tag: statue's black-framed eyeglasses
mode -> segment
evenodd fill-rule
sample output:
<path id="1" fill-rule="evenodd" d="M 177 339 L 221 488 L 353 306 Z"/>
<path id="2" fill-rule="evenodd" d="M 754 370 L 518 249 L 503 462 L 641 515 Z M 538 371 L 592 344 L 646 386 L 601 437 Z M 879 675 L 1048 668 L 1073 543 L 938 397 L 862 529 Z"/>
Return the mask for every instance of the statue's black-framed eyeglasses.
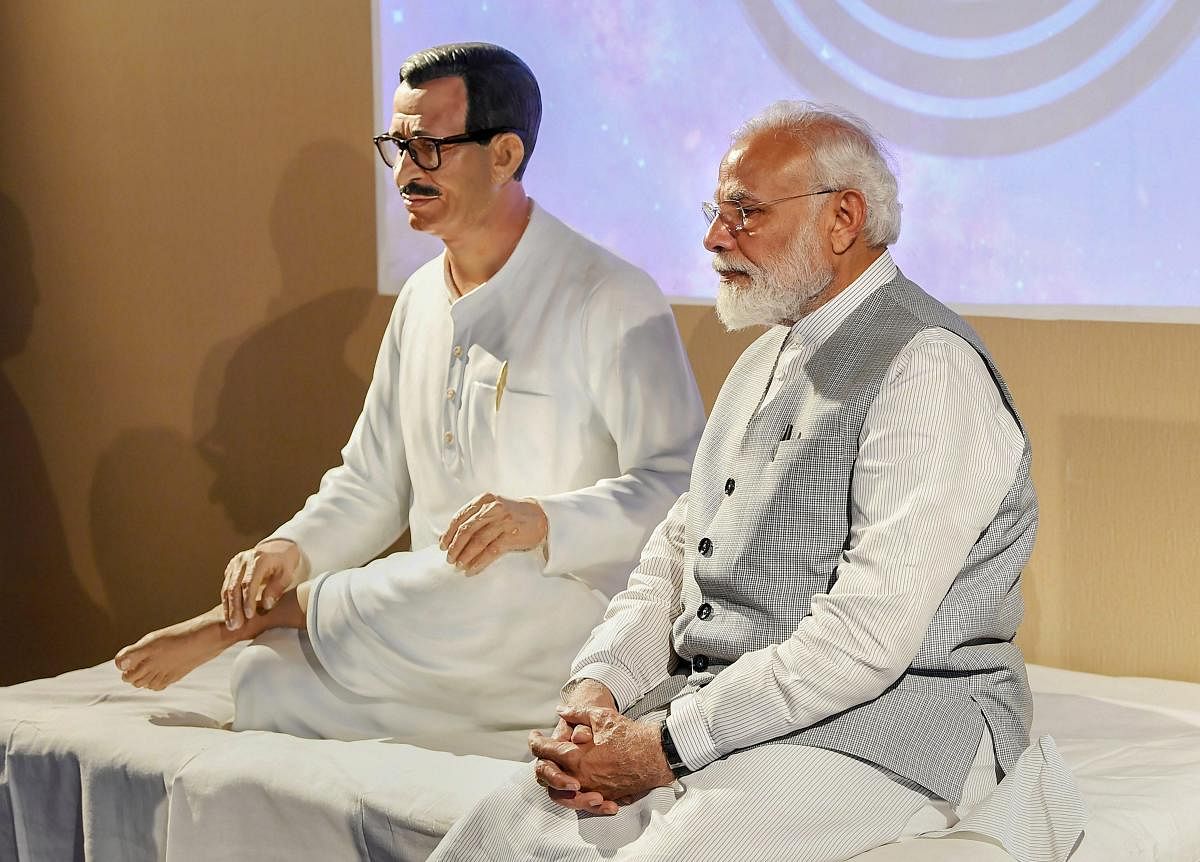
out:
<path id="1" fill-rule="evenodd" d="M 413 162 L 420 168 L 427 171 L 437 170 L 441 165 L 442 158 L 441 153 L 442 148 L 464 143 L 486 143 L 499 134 L 508 133 L 518 133 L 522 130 L 511 127 L 497 127 L 445 137 L 437 137 L 420 135 L 406 139 L 386 132 L 373 137 L 373 141 L 386 167 L 393 168 L 406 150 Z"/>

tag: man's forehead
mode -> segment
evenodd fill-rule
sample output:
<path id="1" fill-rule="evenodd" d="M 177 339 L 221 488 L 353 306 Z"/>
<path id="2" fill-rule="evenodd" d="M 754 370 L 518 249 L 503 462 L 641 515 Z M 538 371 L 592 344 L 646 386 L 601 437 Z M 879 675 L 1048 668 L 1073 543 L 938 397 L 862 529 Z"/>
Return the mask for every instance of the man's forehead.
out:
<path id="1" fill-rule="evenodd" d="M 790 190 L 800 183 L 807 181 L 808 165 L 808 149 L 800 140 L 775 133 L 759 133 L 734 144 L 726 154 L 719 166 L 717 192 L 718 199 L 736 200 L 747 197 L 764 199 L 781 193 L 780 188 Z"/>
<path id="2" fill-rule="evenodd" d="M 419 131 L 446 135 L 463 131 L 465 127 L 467 101 L 465 82 L 456 75 L 428 80 L 414 87 L 403 81 L 394 92 L 392 128 L 411 133 Z"/>
<path id="3" fill-rule="evenodd" d="M 718 169 L 717 198 L 737 200 L 750 194 L 750 190 L 747 186 L 742 174 L 746 172 L 743 166 L 743 157 L 746 149 L 744 144 L 737 144 L 726 153 Z"/>

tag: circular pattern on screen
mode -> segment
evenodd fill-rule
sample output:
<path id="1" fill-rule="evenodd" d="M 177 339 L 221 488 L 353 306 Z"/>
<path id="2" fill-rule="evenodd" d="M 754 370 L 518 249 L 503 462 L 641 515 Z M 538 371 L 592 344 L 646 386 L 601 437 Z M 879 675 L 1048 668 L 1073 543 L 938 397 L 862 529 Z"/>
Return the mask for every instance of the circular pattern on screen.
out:
<path id="1" fill-rule="evenodd" d="M 741 0 L 746 16 L 775 60 L 808 92 L 864 115 L 902 146 L 943 155 L 1000 155 L 1024 151 L 1057 141 L 1104 118 L 1155 80 L 1196 37 L 1200 3 L 1193 0 L 925 0 L 919 4 L 906 0 Z"/>

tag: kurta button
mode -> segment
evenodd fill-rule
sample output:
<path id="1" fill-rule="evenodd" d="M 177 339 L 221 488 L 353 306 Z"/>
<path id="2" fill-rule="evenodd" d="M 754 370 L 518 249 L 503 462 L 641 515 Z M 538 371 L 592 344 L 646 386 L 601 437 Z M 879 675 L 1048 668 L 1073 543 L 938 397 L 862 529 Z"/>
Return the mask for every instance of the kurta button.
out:
<path id="1" fill-rule="evenodd" d="M 454 440 L 454 435 L 450 432 L 446 432 L 444 435 L 444 440 L 447 446 L 453 444 Z"/>
<path id="2" fill-rule="evenodd" d="M 693 658 L 692 663 L 693 671 L 698 673 L 703 672 L 707 669 L 709 662 L 707 657 L 703 655 L 698 655 Z"/>
<path id="3" fill-rule="evenodd" d="M 711 605 L 708 603 L 703 603 L 698 608 L 696 614 L 697 618 L 703 621 L 711 618 L 713 610 Z"/>
<path id="4" fill-rule="evenodd" d="M 452 353 L 454 357 L 459 358 L 463 355 L 463 348 L 459 345 L 455 345 L 453 348 Z"/>
<path id="5" fill-rule="evenodd" d="M 730 495 L 734 492 L 735 486 L 735 480 L 732 478 L 728 478 L 725 484 L 724 489 L 726 496 Z"/>
<path id="6" fill-rule="evenodd" d="M 447 400 L 452 400 L 455 396 L 456 392 L 454 388 L 448 388 L 446 392 L 446 396 Z"/>
<path id="7" fill-rule="evenodd" d="M 705 537 L 700 540 L 698 547 L 698 552 L 704 557 L 711 557 L 713 550 L 713 546 L 711 540 Z"/>

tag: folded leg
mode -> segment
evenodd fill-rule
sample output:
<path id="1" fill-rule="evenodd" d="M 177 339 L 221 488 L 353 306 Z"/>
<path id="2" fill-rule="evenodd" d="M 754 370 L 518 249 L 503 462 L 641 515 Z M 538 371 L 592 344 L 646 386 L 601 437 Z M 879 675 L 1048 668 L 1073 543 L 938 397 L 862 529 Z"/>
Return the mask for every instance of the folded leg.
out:
<path id="1" fill-rule="evenodd" d="M 296 629 L 276 628 L 264 633 L 242 651 L 233 665 L 232 688 L 235 704 L 234 730 L 268 730 L 302 737 L 350 740 L 391 737 L 396 734 L 399 705 L 391 701 L 367 698 L 349 691 L 331 678 L 316 659 L 306 634 Z"/>
<path id="2" fill-rule="evenodd" d="M 560 687 L 569 674 L 571 660 L 602 615 L 606 604 L 602 596 L 574 578 L 543 575 L 541 554 L 517 553 L 506 555 L 475 576 L 468 576 L 446 563 L 445 554 L 435 547 L 395 554 L 358 569 L 327 573 L 311 582 L 306 630 L 318 665 L 344 689 L 368 701 L 394 703 L 391 735 L 402 741 L 429 748 L 510 759 L 526 759 L 528 730 L 553 725 Z"/>

